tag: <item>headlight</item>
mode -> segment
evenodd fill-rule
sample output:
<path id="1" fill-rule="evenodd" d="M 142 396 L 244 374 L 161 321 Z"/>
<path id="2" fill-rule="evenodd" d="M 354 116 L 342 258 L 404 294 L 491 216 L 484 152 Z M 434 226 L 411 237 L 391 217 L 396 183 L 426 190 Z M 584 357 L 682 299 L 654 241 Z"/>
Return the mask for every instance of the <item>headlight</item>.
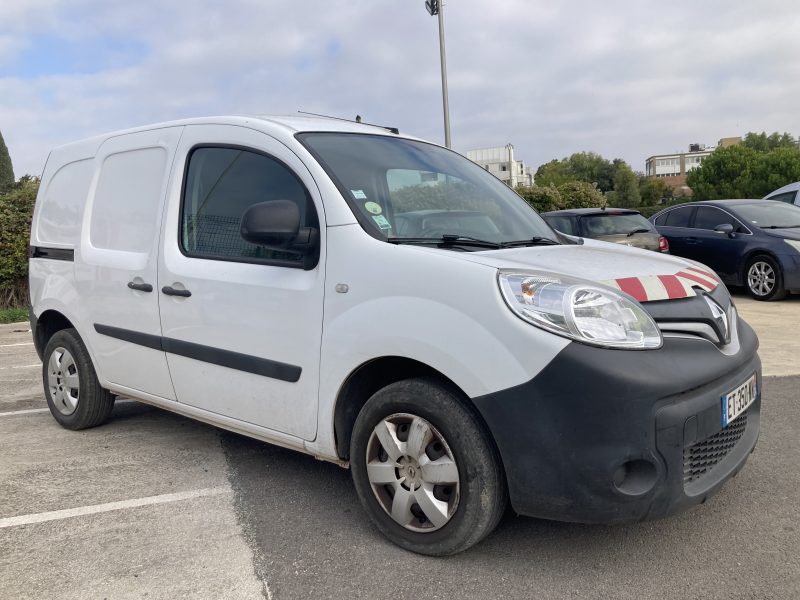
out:
<path id="1" fill-rule="evenodd" d="M 794 240 L 784 239 L 784 241 L 794 249 L 799 252 L 800 252 L 800 241 Z"/>
<path id="2" fill-rule="evenodd" d="M 620 293 L 576 279 L 542 273 L 501 272 L 498 277 L 501 292 L 509 308 L 522 319 L 547 331 L 585 343 L 597 346 L 625 349 L 656 349 L 662 346 L 662 336 L 654 321 L 638 303 Z"/>

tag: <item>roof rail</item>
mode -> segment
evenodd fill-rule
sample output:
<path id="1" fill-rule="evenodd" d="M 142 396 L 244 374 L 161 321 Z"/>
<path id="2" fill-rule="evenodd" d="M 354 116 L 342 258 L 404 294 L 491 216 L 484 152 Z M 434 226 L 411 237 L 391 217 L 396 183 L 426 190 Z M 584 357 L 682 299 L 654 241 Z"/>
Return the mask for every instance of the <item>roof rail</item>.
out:
<path id="1" fill-rule="evenodd" d="M 399 134 L 399 129 L 395 127 L 380 125 L 370 123 L 362 122 L 360 115 L 356 115 L 356 119 L 349 119 L 327 115 L 298 110 L 297 113 L 308 115 L 355 123 L 382 128 L 395 134 Z"/>

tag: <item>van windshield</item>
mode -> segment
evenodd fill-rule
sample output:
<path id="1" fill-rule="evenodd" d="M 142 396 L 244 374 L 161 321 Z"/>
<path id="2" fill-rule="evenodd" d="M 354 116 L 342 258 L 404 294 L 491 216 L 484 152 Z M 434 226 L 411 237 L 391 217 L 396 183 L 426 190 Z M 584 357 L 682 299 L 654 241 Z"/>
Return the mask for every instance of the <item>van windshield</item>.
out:
<path id="1" fill-rule="evenodd" d="M 549 244 L 563 242 L 560 238 L 529 205 L 507 186 L 473 162 L 454 152 L 428 143 L 387 136 L 353 133 L 322 132 L 297 134 L 297 139 L 314 155 L 342 193 L 362 226 L 371 236 L 391 242 L 409 242 L 442 241 L 467 245 L 470 239 L 475 243 L 486 242 L 480 249 L 522 244 L 526 241 Z"/>

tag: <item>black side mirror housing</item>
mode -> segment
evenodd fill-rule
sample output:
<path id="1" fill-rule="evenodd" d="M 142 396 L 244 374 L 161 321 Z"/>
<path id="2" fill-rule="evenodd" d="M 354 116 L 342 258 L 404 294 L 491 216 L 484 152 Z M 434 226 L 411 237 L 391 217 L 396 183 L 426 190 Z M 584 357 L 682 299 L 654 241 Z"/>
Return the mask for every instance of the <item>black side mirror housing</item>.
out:
<path id="1" fill-rule="evenodd" d="M 319 241 L 319 232 L 316 228 L 308 227 L 300 227 L 300 212 L 296 203 L 288 200 L 273 200 L 255 204 L 249 207 L 243 215 L 240 228 L 241 237 L 251 243 L 273 249 L 299 253 L 305 256 L 313 254 L 317 249 Z"/>
<path id="2" fill-rule="evenodd" d="M 733 225 L 727 223 L 724 224 L 720 224 L 715 227 L 715 231 L 722 233 L 732 238 L 735 237 L 734 229 Z"/>

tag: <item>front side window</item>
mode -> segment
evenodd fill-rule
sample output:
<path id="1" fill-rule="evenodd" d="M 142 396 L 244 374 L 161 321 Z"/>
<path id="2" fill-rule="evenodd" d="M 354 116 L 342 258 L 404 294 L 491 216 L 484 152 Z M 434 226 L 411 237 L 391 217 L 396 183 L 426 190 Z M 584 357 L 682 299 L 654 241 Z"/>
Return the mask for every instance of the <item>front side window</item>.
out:
<path id="1" fill-rule="evenodd" d="M 471 237 L 498 245 L 508 242 L 538 239 L 547 243 L 561 243 L 559 237 L 529 205 L 507 186 L 478 165 L 456 153 L 428 143 L 388 136 L 331 132 L 297 134 L 297 139 L 314 155 L 342 193 L 362 226 L 371 235 L 384 241 L 435 240 L 445 237 Z"/>
<path id="2" fill-rule="evenodd" d="M 731 215 L 719 209 L 707 206 L 699 206 L 696 211 L 694 222 L 694 229 L 715 230 L 718 225 L 725 224 L 729 224 L 733 226 L 736 233 L 746 233 L 745 228 Z"/>
<path id="3" fill-rule="evenodd" d="M 302 226 L 319 227 L 315 209 L 306 189 L 294 173 L 280 161 L 255 151 L 238 148 L 216 147 L 200 147 L 193 150 L 189 157 L 185 184 L 183 192 L 180 240 L 183 252 L 192 257 L 251 262 L 302 263 L 302 256 L 292 252 L 268 249 L 246 241 L 241 237 L 240 227 L 243 214 L 251 205 L 272 200 L 290 200 L 299 206 Z"/>

